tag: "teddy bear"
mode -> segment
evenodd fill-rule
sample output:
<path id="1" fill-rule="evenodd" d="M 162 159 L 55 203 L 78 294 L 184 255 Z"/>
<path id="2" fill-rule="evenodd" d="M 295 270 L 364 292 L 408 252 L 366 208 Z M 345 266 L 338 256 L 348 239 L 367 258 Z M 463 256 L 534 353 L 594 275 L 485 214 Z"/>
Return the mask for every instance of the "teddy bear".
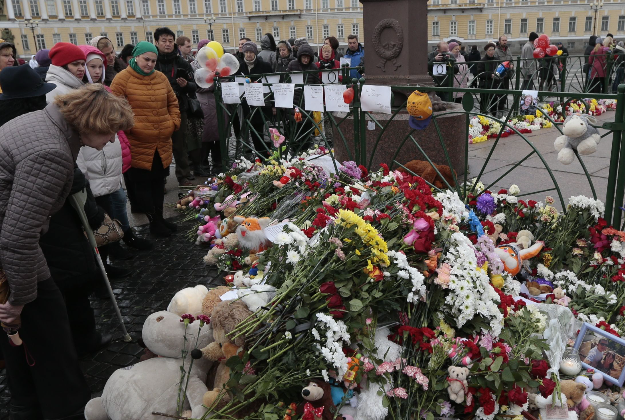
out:
<path id="1" fill-rule="evenodd" d="M 451 400 L 459 404 L 463 403 L 465 398 L 465 394 L 468 388 L 467 378 L 469 374 L 470 370 L 465 367 L 450 366 L 448 369 L 449 376 L 447 380 L 449 383 L 447 390 Z"/>
<path id="2" fill-rule="evenodd" d="M 333 402 L 331 394 L 331 385 L 321 380 L 311 380 L 308 385 L 302 388 L 301 395 L 305 402 L 300 403 L 296 409 L 296 414 L 301 415 L 303 420 L 333 420 L 336 407 Z"/>
<path id="3" fill-rule="evenodd" d="M 239 245 L 244 248 L 255 252 L 256 253 L 263 251 L 267 248 L 270 243 L 264 231 L 264 229 L 268 227 L 272 219 L 265 217 L 260 218 L 252 217 L 234 216 L 234 219 L 239 225 L 236 230 Z"/>
<path id="4" fill-rule="evenodd" d="M 534 257 L 540 253 L 545 243 L 539 240 L 538 242 L 526 249 L 520 249 L 517 243 L 513 243 L 497 246 L 494 251 L 501 260 L 504 265 L 504 270 L 512 276 L 517 275 L 521 270 L 523 261 L 527 260 Z"/>
<path id="5" fill-rule="evenodd" d="M 152 415 L 152 412 L 160 412 L 175 416 L 177 409 L 178 392 L 181 375 L 180 369 L 183 364 L 182 351 L 186 343 L 195 343 L 199 331 L 198 346 L 205 347 L 211 343 L 213 335 L 211 325 L 200 326 L 200 321 L 191 322 L 186 328 L 186 342 L 185 339 L 185 324 L 180 321 L 180 317 L 172 312 L 160 311 L 150 315 L 143 324 L 142 338 L 147 348 L 158 356 L 115 371 L 109 378 L 100 397 L 90 400 L 85 407 L 84 415 L 87 420 L 132 420 L 159 419 L 163 417 Z M 185 396 L 184 408 L 191 411 L 186 413 L 187 417 L 201 418 L 207 409 L 202 406 L 202 399 L 207 390 L 205 380 L 211 364 L 210 360 L 195 360 L 191 370 Z M 191 349 L 187 346 L 188 353 L 183 365 L 187 371 L 191 361 Z"/>
<path id="6" fill-rule="evenodd" d="M 491 234 L 486 233 L 486 235 L 490 238 L 492 242 L 496 245 L 498 240 L 499 240 L 500 236 L 499 236 L 503 230 L 503 226 L 502 225 L 497 223 L 498 224 L 494 224 L 495 232 Z"/>
<path id="7" fill-rule="evenodd" d="M 564 380 L 560 382 L 561 393 L 563 393 L 567 400 L 566 400 L 569 411 L 575 411 L 578 415 L 579 420 L 588 420 L 592 419 L 595 413 L 594 409 L 587 400 L 585 396 L 586 389 L 586 385 L 570 380 Z"/>
<path id="8" fill-rule="evenodd" d="M 235 248 L 238 246 L 238 239 L 236 233 L 231 233 L 226 236 L 220 239 L 214 239 L 212 248 L 208 251 L 207 255 L 202 258 L 204 262 L 209 265 L 216 265 L 220 256 L 226 253 L 226 252 Z"/>
<path id="9" fill-rule="evenodd" d="M 224 238 L 230 234 L 235 232 L 238 225 L 234 218 L 230 217 L 225 217 L 221 222 L 218 227 L 215 233 L 215 237 L 218 239 Z"/>
<path id="10" fill-rule="evenodd" d="M 554 401 L 553 395 L 546 398 L 539 394 L 532 394 L 535 406 L 540 410 L 540 417 L 545 420 L 549 419 L 546 408 L 549 406 L 560 407 L 567 407 L 567 399 L 565 394 L 561 392 L 560 398 L 555 398 L 555 404 Z M 578 419 L 576 411 L 568 411 L 568 420 L 576 420 Z"/>
<path id="11" fill-rule="evenodd" d="M 404 173 L 409 173 L 411 172 L 419 176 L 429 183 L 440 189 L 448 187 L 444 180 L 452 187 L 455 186 L 453 173 L 449 166 L 434 164 L 444 179 L 443 181 L 434 168 L 429 162 L 420 160 L 413 160 L 408 162 L 398 170 Z"/>
<path id="12" fill-rule="evenodd" d="M 528 230 L 520 230 L 517 234 L 516 243 L 518 244 L 521 249 L 529 249 L 534 239 L 534 235 Z"/>
<path id="13" fill-rule="evenodd" d="M 209 290 L 203 285 L 196 285 L 198 286 L 185 288 L 177 292 L 172 299 L 167 308 L 167 311 L 174 313 L 180 316 L 184 314 L 190 314 L 194 316 L 202 314 L 202 303 Z"/>
<path id="14" fill-rule="evenodd" d="M 231 337 L 230 335 L 240 323 L 247 319 L 253 314 L 244 302 L 235 300 L 218 302 L 214 307 L 212 311 L 211 324 L 214 341 L 205 347 L 200 349 L 204 359 L 219 362 L 214 378 L 213 389 L 206 392 L 203 396 L 202 400 L 205 407 L 218 408 L 232 399 L 224 388 L 230 377 L 230 369 L 226 364 L 227 360 L 236 355 L 242 355 L 246 338 L 244 334 L 236 337 Z M 218 404 L 214 407 L 213 404 L 219 400 Z"/>
<path id="15" fill-rule="evenodd" d="M 585 114 L 574 114 L 567 117 L 564 122 L 562 129 L 563 134 L 556 139 L 554 143 L 555 150 L 558 151 L 558 161 L 566 165 L 571 164 L 575 156 L 574 150 L 583 155 L 588 155 L 594 153 L 597 149 L 601 137 L 598 130 L 590 125 L 596 124 L 597 120 L 593 117 Z"/>
<path id="16" fill-rule="evenodd" d="M 218 303 L 222 302 L 221 297 L 226 293 L 232 290 L 230 287 L 224 286 L 219 286 L 209 290 L 205 296 L 201 304 L 201 313 L 209 317 L 212 317 L 212 313 L 214 308 Z"/>

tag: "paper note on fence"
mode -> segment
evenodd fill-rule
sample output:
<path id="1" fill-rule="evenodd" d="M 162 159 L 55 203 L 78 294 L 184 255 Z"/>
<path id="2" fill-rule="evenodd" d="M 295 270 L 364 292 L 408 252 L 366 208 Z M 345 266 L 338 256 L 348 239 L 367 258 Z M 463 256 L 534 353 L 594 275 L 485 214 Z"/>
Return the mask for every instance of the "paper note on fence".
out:
<path id="1" fill-rule="evenodd" d="M 270 75 L 263 77 L 263 83 L 275 84 L 280 82 L 280 75 Z M 265 94 L 266 93 L 270 93 L 271 91 L 270 86 L 264 86 L 263 90 Z"/>
<path id="2" fill-rule="evenodd" d="M 265 106 L 263 91 L 263 85 L 259 83 L 247 83 L 245 86 L 245 95 L 248 105 L 253 106 Z"/>
<path id="3" fill-rule="evenodd" d="M 442 63 L 434 63 L 433 66 L 432 74 L 435 76 L 444 75 L 446 75 L 447 71 L 446 66 L 447 68 L 447 64 L 444 62 L 440 62 Z"/>
<path id="4" fill-rule="evenodd" d="M 291 79 L 291 83 L 298 84 L 303 84 L 303 73 L 296 73 L 294 74 L 290 74 Z"/>
<path id="5" fill-rule="evenodd" d="M 274 93 L 275 105 L 276 108 L 293 108 L 294 84 L 274 84 L 272 87 Z"/>
<path id="6" fill-rule="evenodd" d="M 351 58 L 340 57 L 340 66 L 343 67 L 344 65 L 351 66 Z"/>
<path id="7" fill-rule="evenodd" d="M 343 92 L 347 89 L 345 85 L 328 85 L 324 87 L 325 95 L 326 111 L 349 112 L 349 105 L 344 102 L 343 96 Z"/>
<path id="8" fill-rule="evenodd" d="M 239 96 L 243 95 L 243 94 L 245 91 L 245 77 L 235 77 L 235 81 L 239 84 Z"/>
<path id="9" fill-rule="evenodd" d="M 322 72 L 322 83 L 325 84 L 335 84 L 339 82 L 339 71 L 332 71 L 330 72 Z"/>
<path id="10" fill-rule="evenodd" d="M 305 110 L 308 111 L 317 111 L 324 112 L 323 99 L 323 86 L 304 86 Z"/>
<path id="11" fill-rule="evenodd" d="M 391 87 L 389 86 L 363 85 L 361 95 L 361 102 L 362 110 L 372 112 L 378 112 L 390 114 L 391 112 Z"/>
<path id="12" fill-rule="evenodd" d="M 222 99 L 225 104 L 240 104 L 239 88 L 239 84 L 236 82 L 225 82 L 221 84 L 222 92 Z"/>

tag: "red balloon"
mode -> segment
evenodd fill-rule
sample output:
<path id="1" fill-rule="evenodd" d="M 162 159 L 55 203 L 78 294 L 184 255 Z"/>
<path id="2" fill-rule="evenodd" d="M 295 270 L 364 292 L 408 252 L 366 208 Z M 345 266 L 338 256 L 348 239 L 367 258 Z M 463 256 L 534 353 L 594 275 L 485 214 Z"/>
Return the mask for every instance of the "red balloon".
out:
<path id="1" fill-rule="evenodd" d="M 218 60 L 215 58 L 211 58 L 206 63 L 206 67 L 210 70 L 214 72 L 218 64 Z"/>
<path id="2" fill-rule="evenodd" d="M 220 71 L 220 76 L 225 77 L 230 75 L 231 73 L 231 69 L 228 67 L 223 67 Z"/>
<path id="3" fill-rule="evenodd" d="M 549 40 L 548 36 L 543 34 L 544 35 L 542 35 L 534 41 L 534 45 L 536 48 L 540 48 L 545 49 L 549 46 Z"/>
<path id="4" fill-rule="evenodd" d="M 557 46 L 553 45 L 549 45 L 546 49 L 546 54 L 548 54 L 550 56 L 554 56 L 557 54 L 558 48 Z"/>
<path id="5" fill-rule="evenodd" d="M 354 98 L 354 89 L 352 88 L 348 88 L 348 89 L 344 91 L 343 95 L 344 101 L 347 104 L 353 103 L 352 102 Z"/>
<path id="6" fill-rule="evenodd" d="M 533 57 L 537 59 L 540 59 L 544 57 L 545 55 L 545 51 L 541 48 L 536 48 L 533 52 Z"/>
<path id="7" fill-rule="evenodd" d="M 205 81 L 207 82 L 205 83 L 209 83 L 209 84 L 214 82 L 215 73 L 213 72 L 211 72 L 208 77 L 207 77 Z"/>

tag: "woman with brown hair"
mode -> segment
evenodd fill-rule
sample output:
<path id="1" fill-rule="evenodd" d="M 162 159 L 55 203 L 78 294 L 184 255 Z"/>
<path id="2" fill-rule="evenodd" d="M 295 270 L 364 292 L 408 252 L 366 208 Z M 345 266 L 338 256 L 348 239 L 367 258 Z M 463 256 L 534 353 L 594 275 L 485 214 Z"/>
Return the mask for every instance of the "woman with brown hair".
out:
<path id="1" fill-rule="evenodd" d="M 133 123 L 132 111 L 127 102 L 110 94 L 100 85 L 90 85 L 59 96 L 43 110 L 29 113 L 13 119 L 0 128 L 0 252 L 0 265 L 10 289 L 8 301 L 0 306 L 0 321 L 19 330 L 24 346 L 13 347 L 6 338 L 0 340 L 0 347 L 5 358 L 11 396 L 11 419 L 65 419 L 81 418 L 85 403 L 90 399 L 90 392 L 80 369 L 71 336 L 67 314 L 62 295 L 51 277 L 39 244 L 40 235 L 47 230 L 48 218 L 63 206 L 72 184 L 75 163 L 80 147 L 87 146 L 101 150 L 107 143 L 113 141 L 116 132 L 131 127 Z"/>

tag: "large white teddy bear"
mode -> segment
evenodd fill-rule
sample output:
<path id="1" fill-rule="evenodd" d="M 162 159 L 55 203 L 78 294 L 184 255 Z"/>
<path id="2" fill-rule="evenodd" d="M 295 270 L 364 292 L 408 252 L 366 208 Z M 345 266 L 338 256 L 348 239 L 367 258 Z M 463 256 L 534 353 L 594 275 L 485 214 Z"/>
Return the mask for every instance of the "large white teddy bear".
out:
<path id="1" fill-rule="evenodd" d="M 176 314 L 166 311 L 161 311 L 150 315 L 144 323 L 142 337 L 147 348 L 160 357 L 152 358 L 114 372 L 105 385 L 102 396 L 89 401 L 85 408 L 85 420 L 162 420 L 163 416 L 154 416 L 153 411 L 176 416 L 176 411 L 183 359 L 181 357 L 184 343 L 185 325 Z M 203 358 L 194 361 L 185 395 L 184 410 L 190 410 L 192 418 L 201 418 L 207 410 L 202 405 L 202 397 L 207 391 L 206 378 L 211 362 Z M 200 322 L 196 321 L 188 325 L 186 332 L 188 356 L 184 362 L 187 371 L 191 361 L 192 342 L 194 345 L 199 329 L 200 333 L 197 348 L 203 348 L 213 341 L 212 327 L 205 325 L 200 329 Z"/>
<path id="2" fill-rule="evenodd" d="M 202 303 L 209 290 L 203 285 L 196 285 L 198 286 L 185 288 L 179 291 L 175 294 L 167 308 L 167 311 L 174 313 L 180 316 L 184 314 L 190 314 L 195 317 L 202 314 Z"/>
<path id="3" fill-rule="evenodd" d="M 566 118 L 564 122 L 562 131 L 563 135 L 558 137 L 554 143 L 555 150 L 559 152 L 557 157 L 558 161 L 566 165 L 571 164 L 575 158 L 574 149 L 581 155 L 588 155 L 594 153 L 597 149 L 601 137 L 597 129 L 591 126 L 591 123 L 596 124 L 597 120 L 593 117 L 585 114 L 574 114 Z"/>

